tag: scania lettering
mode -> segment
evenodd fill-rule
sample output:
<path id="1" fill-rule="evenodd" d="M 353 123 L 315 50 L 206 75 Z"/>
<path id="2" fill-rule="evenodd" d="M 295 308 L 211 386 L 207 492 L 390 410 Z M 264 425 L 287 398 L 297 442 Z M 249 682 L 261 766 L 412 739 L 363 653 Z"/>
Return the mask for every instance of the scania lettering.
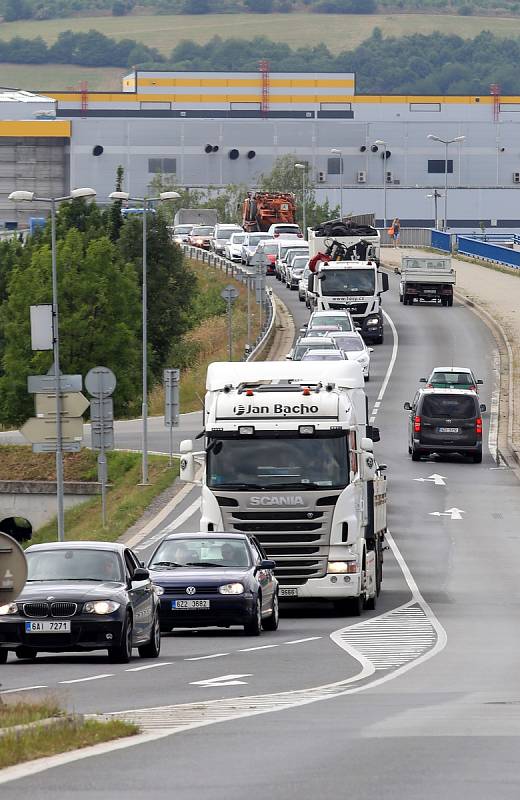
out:
<path id="1" fill-rule="evenodd" d="M 357 362 L 285 362 L 217 363 L 210 365 L 207 375 L 204 420 L 205 450 L 194 454 L 191 440 L 181 442 L 181 479 L 194 481 L 196 455 L 205 457 L 205 473 L 202 480 L 201 529 L 235 531 L 254 534 L 277 564 L 277 575 L 283 597 L 331 600 L 340 608 L 358 614 L 364 606 L 373 609 L 380 589 L 386 521 L 386 478 L 373 453 L 373 441 L 378 439 L 378 430 L 369 426 L 362 370 Z"/>

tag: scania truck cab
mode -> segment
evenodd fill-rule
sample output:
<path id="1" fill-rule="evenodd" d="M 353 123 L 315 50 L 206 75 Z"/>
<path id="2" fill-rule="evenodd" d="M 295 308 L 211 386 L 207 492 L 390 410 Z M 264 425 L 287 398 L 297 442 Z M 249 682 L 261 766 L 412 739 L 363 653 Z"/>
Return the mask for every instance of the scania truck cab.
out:
<path id="1" fill-rule="evenodd" d="M 222 530 L 254 534 L 276 563 L 281 597 L 331 600 L 341 609 L 358 615 L 363 607 L 374 608 L 382 577 L 382 548 L 386 525 L 386 480 L 373 455 L 373 439 L 379 436 L 367 423 L 367 408 L 362 370 L 355 362 L 285 362 L 215 363 L 208 368 L 204 417 L 205 467 L 202 483 L 202 530 Z M 181 442 L 181 479 L 194 480 L 196 455 L 191 440 Z"/>

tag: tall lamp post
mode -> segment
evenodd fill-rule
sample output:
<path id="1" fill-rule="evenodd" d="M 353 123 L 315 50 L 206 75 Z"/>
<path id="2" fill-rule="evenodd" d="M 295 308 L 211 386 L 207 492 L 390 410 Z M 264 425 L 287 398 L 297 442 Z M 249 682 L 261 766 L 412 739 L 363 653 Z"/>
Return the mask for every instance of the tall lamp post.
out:
<path id="1" fill-rule="evenodd" d="M 333 148 L 329 151 L 333 154 L 339 155 L 340 167 L 340 216 L 343 221 L 343 197 L 344 175 L 344 169 L 342 149 Z"/>
<path id="2" fill-rule="evenodd" d="M 55 385 L 56 403 L 56 479 L 57 503 L 58 540 L 63 542 L 65 538 L 64 521 L 64 490 L 63 457 L 62 414 L 62 402 L 60 388 L 60 350 L 59 327 L 58 298 L 57 260 L 56 245 L 56 211 L 59 203 L 81 198 L 91 198 L 96 196 L 96 191 L 91 188 L 79 188 L 71 191 L 69 195 L 55 198 L 48 198 L 38 197 L 35 192 L 19 190 L 9 194 L 8 199 L 14 203 L 23 202 L 38 202 L 50 205 L 51 229 L 52 300 L 53 328 L 53 350 Z"/>
<path id="3" fill-rule="evenodd" d="M 434 192 L 425 196 L 430 199 L 434 199 L 434 227 L 437 228 L 438 220 L 437 210 L 438 206 L 437 202 L 438 198 L 442 197 L 441 193 L 436 189 L 434 189 Z"/>
<path id="4" fill-rule="evenodd" d="M 142 484 L 148 484 L 148 378 L 147 373 L 148 367 L 147 348 L 148 344 L 147 327 L 147 214 L 154 202 L 172 200 L 180 198 L 180 193 L 173 191 L 161 192 L 158 197 L 145 197 L 141 198 L 133 197 L 127 192 L 116 191 L 109 194 L 109 199 L 117 201 L 129 201 L 141 203 L 143 210 L 143 224 L 142 271 Z"/>
<path id="5" fill-rule="evenodd" d="M 304 238 L 307 239 L 306 212 L 306 174 L 308 167 L 306 164 L 300 163 L 295 163 L 294 168 L 301 171 L 302 175 L 302 204 L 303 226 Z"/>
<path id="6" fill-rule="evenodd" d="M 466 137 L 464 135 L 456 137 L 455 138 L 446 140 L 432 134 L 428 134 L 427 138 L 445 145 L 445 184 L 444 207 L 444 230 L 448 230 L 448 219 L 447 215 L 448 211 L 448 148 L 450 144 L 464 141 Z"/>
<path id="7" fill-rule="evenodd" d="M 387 227 L 387 195 L 386 190 L 387 182 L 386 178 L 387 168 L 387 156 L 388 158 L 387 142 L 384 140 L 376 140 L 374 144 L 380 146 L 382 145 L 384 148 L 382 156 L 383 164 L 383 188 L 384 210 L 384 229 L 388 228 Z"/>

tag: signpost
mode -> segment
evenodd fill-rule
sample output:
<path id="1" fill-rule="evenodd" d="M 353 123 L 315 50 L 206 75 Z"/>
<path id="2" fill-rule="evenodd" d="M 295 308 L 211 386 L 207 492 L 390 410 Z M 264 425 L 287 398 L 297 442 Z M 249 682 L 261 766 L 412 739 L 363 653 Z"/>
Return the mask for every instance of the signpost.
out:
<path id="1" fill-rule="evenodd" d="M 179 396 L 179 390 L 180 370 L 175 368 L 164 369 L 163 375 L 165 398 L 165 425 L 169 427 L 169 465 L 172 466 L 173 454 L 173 427 L 179 425 L 180 418 L 179 413 L 180 409 Z"/>
<path id="2" fill-rule="evenodd" d="M 232 303 L 236 300 L 239 295 L 238 290 L 232 285 L 227 285 L 221 292 L 221 297 L 227 302 L 228 326 L 228 351 L 229 361 L 232 361 Z"/>
<path id="3" fill-rule="evenodd" d="M 11 602 L 15 601 L 23 589 L 27 579 L 27 561 L 23 550 L 19 544 L 11 537 L 4 533 L 0 533 L 0 605 L 6 605 Z"/>
<path id="4" fill-rule="evenodd" d="M 91 401 L 91 445 L 93 450 L 99 451 L 98 460 L 98 480 L 101 484 L 102 504 L 102 525 L 106 527 L 106 490 L 108 476 L 107 472 L 106 451 L 114 448 L 114 429 L 113 402 L 111 396 L 117 385 L 117 381 L 113 372 L 105 367 L 99 366 L 90 370 L 85 379 L 85 385 L 88 392 L 94 397 Z"/>

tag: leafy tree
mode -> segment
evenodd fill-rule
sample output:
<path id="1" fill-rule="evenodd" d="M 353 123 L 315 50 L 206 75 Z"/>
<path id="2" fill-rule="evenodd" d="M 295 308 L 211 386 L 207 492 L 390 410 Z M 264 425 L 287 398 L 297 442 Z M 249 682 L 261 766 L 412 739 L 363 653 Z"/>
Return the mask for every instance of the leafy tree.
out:
<path id="1" fill-rule="evenodd" d="M 210 0 L 184 0 L 183 13 L 188 14 L 206 14 L 211 12 L 211 4 Z"/>
<path id="2" fill-rule="evenodd" d="M 274 3 L 273 0 L 244 0 L 244 4 L 248 10 L 253 13 L 270 13 L 273 11 L 273 7 Z"/>
<path id="3" fill-rule="evenodd" d="M 121 229 L 123 224 L 123 220 L 121 215 L 122 201 L 114 201 L 109 208 L 107 225 L 108 235 L 113 243 L 119 239 Z M 120 164 L 116 171 L 116 178 L 115 191 L 123 191 L 124 168 Z"/>
<path id="4" fill-rule="evenodd" d="M 32 16 L 32 10 L 30 2 L 27 0 L 4 0 L 3 17 L 6 22 L 28 19 Z"/>

